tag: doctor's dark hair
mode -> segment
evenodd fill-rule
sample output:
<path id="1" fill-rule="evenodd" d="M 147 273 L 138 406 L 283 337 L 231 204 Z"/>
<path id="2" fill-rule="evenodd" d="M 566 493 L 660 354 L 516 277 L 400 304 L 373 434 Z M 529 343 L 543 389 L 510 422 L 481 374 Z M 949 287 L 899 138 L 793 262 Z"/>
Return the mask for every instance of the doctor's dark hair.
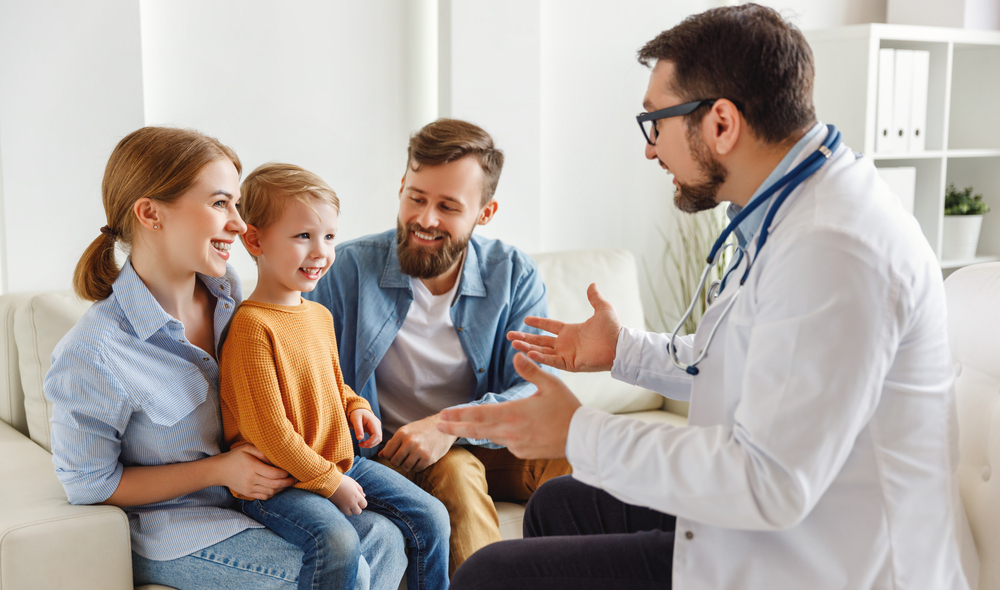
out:
<path id="1" fill-rule="evenodd" d="M 786 21 L 773 9 L 754 4 L 715 8 L 689 17 L 673 28 L 663 32 L 640 49 L 637 56 L 640 63 L 650 68 L 660 59 L 674 64 L 674 75 L 669 90 L 684 102 L 724 97 L 737 105 L 753 134 L 767 143 L 776 144 L 784 142 L 796 131 L 815 124 L 813 97 L 814 66 L 812 53 L 801 31 Z M 685 117 L 689 128 L 695 127 L 709 110 L 706 104 Z"/>
<path id="2" fill-rule="evenodd" d="M 143 127 L 122 138 L 113 151 L 106 167 L 101 189 L 107 224 L 78 261 L 73 277 L 73 288 L 77 295 L 84 300 L 99 301 L 112 295 L 112 285 L 120 272 L 115 259 L 116 243 L 121 243 L 126 250 L 130 249 L 137 235 L 138 222 L 134 209 L 135 203 L 144 197 L 162 203 L 171 203 L 193 186 L 204 168 L 217 160 L 231 160 L 239 175 L 242 165 L 235 152 L 215 139 L 192 130 L 162 127 Z"/>
<path id="3" fill-rule="evenodd" d="M 479 163 L 483 173 L 483 180 L 481 206 L 488 204 L 495 193 L 504 162 L 503 152 L 495 147 L 492 137 L 484 129 L 470 122 L 454 119 L 441 118 L 423 127 L 409 139 L 407 168 L 419 172 L 421 165 L 434 166 L 446 164 L 468 156 L 474 156 Z"/>

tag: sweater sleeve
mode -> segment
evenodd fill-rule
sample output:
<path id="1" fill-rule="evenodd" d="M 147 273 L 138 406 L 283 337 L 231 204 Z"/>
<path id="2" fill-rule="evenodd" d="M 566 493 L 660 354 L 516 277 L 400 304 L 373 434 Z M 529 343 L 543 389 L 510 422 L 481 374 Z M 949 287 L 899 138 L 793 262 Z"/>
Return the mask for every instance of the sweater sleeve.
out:
<path id="1" fill-rule="evenodd" d="M 259 448 L 272 464 L 283 469 L 300 482 L 296 486 L 329 498 L 341 483 L 342 475 L 335 465 L 313 450 L 296 430 L 286 416 L 272 343 L 273 335 L 262 327 L 247 325 L 252 322 L 234 321 L 224 348 L 220 370 L 220 393 L 227 442 L 232 443 L 237 436 Z"/>
<path id="2" fill-rule="evenodd" d="M 370 403 L 365 399 L 354 392 L 345 382 L 339 360 L 339 351 L 337 345 L 336 338 L 331 335 L 332 353 L 332 361 L 338 389 L 345 409 L 345 413 L 348 418 L 348 423 L 350 423 L 350 416 L 353 411 L 360 409 L 365 409 L 372 411 Z"/>

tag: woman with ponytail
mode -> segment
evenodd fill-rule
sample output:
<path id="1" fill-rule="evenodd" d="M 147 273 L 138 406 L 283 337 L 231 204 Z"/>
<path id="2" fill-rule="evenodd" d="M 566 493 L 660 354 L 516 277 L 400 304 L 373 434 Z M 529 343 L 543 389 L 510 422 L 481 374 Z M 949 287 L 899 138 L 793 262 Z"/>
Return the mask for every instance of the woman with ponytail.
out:
<path id="1" fill-rule="evenodd" d="M 45 380 L 45 392 L 53 404 L 52 449 L 57 474 L 72 504 L 109 504 L 122 507 L 128 515 L 132 543 L 134 583 L 189 588 L 238 587 L 242 590 L 295 588 L 303 553 L 296 547 L 233 508 L 233 498 L 227 487 L 254 498 L 266 499 L 295 482 L 286 472 L 265 463 L 263 454 L 249 444 L 223 453 L 218 391 L 218 353 L 221 335 L 242 297 L 240 282 L 227 262 L 231 245 L 246 228 L 237 211 L 241 165 L 236 153 L 216 140 L 190 130 L 147 127 L 122 138 L 109 159 L 101 189 L 107 224 L 82 256 L 74 272 L 74 289 L 80 297 L 96 302 L 54 350 L 52 367 Z M 406 566 L 402 537 L 390 520 L 365 510 L 357 588 L 396 588 Z M 120 269 L 116 264 L 115 250 L 120 246 L 129 256 Z"/>

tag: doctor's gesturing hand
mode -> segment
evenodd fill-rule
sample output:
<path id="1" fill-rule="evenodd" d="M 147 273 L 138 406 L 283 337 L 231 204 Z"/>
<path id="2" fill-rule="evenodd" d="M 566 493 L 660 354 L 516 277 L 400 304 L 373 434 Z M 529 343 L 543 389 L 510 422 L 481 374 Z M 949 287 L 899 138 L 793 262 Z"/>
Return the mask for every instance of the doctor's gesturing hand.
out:
<path id="1" fill-rule="evenodd" d="M 555 336 L 540 335 L 511 331 L 507 336 L 515 349 L 526 353 L 530 359 L 562 370 L 573 372 L 593 372 L 610 370 L 614 361 L 618 337 L 622 324 L 612 305 L 601 296 L 595 283 L 588 286 L 587 295 L 594 310 L 593 316 L 584 322 L 577 324 L 567 324 L 558 320 L 529 316 L 524 319 L 527 325 L 555 334 Z"/>
<path id="2" fill-rule="evenodd" d="M 514 456 L 524 459 L 552 459 L 564 457 L 569 427 L 574 413 L 582 404 L 559 378 L 545 371 L 522 354 L 517 354 L 514 360 L 514 367 L 519 375 L 536 386 L 539 390 L 530 397 L 513 401 L 468 407 L 446 409 L 441 412 L 437 428 L 442 432 L 456 436 L 477 439 L 489 439 L 495 443 L 506 446 Z"/>
<path id="3" fill-rule="evenodd" d="M 485 438 L 507 447 L 513 455 L 523 459 L 542 459 L 563 458 L 571 420 L 580 402 L 564 383 L 556 376 L 541 370 L 531 359 L 562 370 L 577 372 L 592 372 L 612 369 L 618 337 L 622 325 L 612 305 L 601 296 L 595 284 L 591 284 L 586 293 L 595 313 L 584 323 L 568 324 L 557 320 L 530 316 L 524 319 L 527 325 L 547 331 L 556 336 L 538 335 L 512 331 L 507 334 L 515 349 L 525 352 L 527 356 L 518 353 L 514 360 L 514 367 L 519 375 L 537 387 L 538 392 L 527 398 L 509 402 L 443 410 L 437 428 L 442 432 L 457 436 L 478 439 Z"/>

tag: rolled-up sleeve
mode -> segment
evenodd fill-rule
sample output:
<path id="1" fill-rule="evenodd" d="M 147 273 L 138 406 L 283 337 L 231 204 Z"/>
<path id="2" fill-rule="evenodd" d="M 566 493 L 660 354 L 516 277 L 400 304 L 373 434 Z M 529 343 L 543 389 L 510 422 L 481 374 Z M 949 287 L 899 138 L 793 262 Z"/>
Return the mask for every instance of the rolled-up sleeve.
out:
<path id="1" fill-rule="evenodd" d="M 83 346 L 63 340 L 54 352 L 52 366 L 44 381 L 44 392 L 53 405 L 51 444 L 56 475 L 64 487 L 71 504 L 94 504 L 107 500 L 119 486 L 124 467 L 119 460 L 122 435 L 131 415 L 131 408 L 114 385 L 112 373 L 105 369 L 96 346 Z"/>

